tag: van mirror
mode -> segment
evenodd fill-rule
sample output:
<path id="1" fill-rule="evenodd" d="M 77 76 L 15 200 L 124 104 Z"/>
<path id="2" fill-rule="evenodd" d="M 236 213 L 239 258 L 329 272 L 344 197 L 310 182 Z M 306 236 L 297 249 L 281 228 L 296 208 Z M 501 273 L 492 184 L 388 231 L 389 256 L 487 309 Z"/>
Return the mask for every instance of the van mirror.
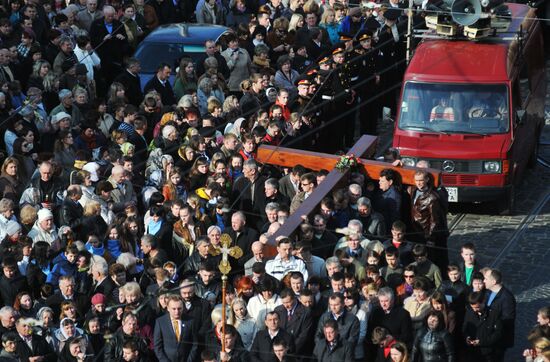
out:
<path id="1" fill-rule="evenodd" d="M 516 110 L 516 123 L 521 125 L 523 123 L 525 115 L 525 110 L 523 109 L 520 109 Z"/>

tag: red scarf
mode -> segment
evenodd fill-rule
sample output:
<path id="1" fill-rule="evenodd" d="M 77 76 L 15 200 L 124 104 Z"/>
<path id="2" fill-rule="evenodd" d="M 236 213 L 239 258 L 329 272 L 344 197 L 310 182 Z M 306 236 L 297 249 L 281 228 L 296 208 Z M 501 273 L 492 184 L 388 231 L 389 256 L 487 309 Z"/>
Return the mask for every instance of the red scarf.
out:
<path id="1" fill-rule="evenodd" d="M 391 349 L 392 347 L 396 342 L 396 340 L 394 339 L 385 347 L 384 348 L 384 357 L 387 358 L 390 354 Z"/>

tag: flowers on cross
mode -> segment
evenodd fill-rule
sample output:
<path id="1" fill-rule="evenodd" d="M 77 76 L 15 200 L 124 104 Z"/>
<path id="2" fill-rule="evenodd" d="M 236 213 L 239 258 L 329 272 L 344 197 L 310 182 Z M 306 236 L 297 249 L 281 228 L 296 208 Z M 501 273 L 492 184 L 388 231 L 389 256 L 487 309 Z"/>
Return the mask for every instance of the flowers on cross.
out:
<path id="1" fill-rule="evenodd" d="M 347 155 L 341 156 L 340 160 L 335 164 L 336 169 L 343 173 L 352 168 L 356 168 L 360 163 L 360 161 L 354 154 L 351 154 Z"/>

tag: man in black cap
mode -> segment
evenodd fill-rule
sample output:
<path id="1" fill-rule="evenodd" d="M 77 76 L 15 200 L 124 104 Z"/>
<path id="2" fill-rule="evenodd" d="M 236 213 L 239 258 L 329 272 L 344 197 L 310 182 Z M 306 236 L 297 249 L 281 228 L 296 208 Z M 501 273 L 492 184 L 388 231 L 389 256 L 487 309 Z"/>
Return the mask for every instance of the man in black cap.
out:
<path id="1" fill-rule="evenodd" d="M 357 87 L 356 90 L 360 99 L 359 117 L 360 121 L 360 134 L 369 134 L 376 135 L 377 116 L 379 113 L 379 104 L 378 100 L 373 98 L 377 93 L 377 89 L 380 79 L 379 73 L 381 68 L 380 52 L 373 47 L 373 33 L 369 30 L 362 30 L 357 36 L 357 41 L 358 45 L 354 51 L 354 61 L 351 66 L 357 70 L 357 74 L 358 80 L 354 83 Z"/>
<path id="2" fill-rule="evenodd" d="M 405 68 L 406 68 L 405 59 L 406 46 L 405 45 L 405 32 L 406 22 L 397 23 L 398 18 L 402 15 L 402 10 L 395 8 L 390 8 L 383 13 L 385 23 L 381 28 L 379 32 L 379 42 L 382 59 L 385 69 L 383 70 L 382 83 L 382 90 L 386 95 L 381 99 L 384 106 L 392 108 L 395 113 L 397 103 L 397 99 L 400 89 L 400 85 Z"/>
<path id="3" fill-rule="evenodd" d="M 355 118 L 348 113 L 342 111 L 349 108 L 354 101 L 354 92 L 351 88 L 351 83 L 349 65 L 346 61 L 346 52 L 344 43 L 339 43 L 334 46 L 332 53 L 333 69 L 325 82 L 325 88 L 322 94 L 323 100 L 330 102 L 331 108 L 324 120 L 327 122 L 327 126 L 323 134 L 327 135 L 329 142 L 329 151 L 338 151 L 344 146 L 353 143 L 353 135 Z M 351 132 L 347 132 L 346 128 L 351 128 Z"/>
<path id="4" fill-rule="evenodd" d="M 304 113 L 305 107 L 310 103 L 309 88 L 310 84 L 311 86 L 311 81 L 307 75 L 301 75 L 295 82 L 298 91 L 298 95 L 296 99 L 290 107 L 292 112 Z M 311 107 L 311 105 L 308 106 Z"/>

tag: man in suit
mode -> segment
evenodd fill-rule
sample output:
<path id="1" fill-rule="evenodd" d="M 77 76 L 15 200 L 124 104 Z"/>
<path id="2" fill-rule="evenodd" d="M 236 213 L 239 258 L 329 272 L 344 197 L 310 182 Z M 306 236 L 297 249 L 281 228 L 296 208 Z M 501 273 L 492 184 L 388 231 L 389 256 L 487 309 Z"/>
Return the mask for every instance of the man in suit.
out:
<path id="1" fill-rule="evenodd" d="M 280 296 L 282 300 L 282 305 L 276 307 L 274 311 L 276 312 L 279 317 L 281 329 L 282 328 L 293 337 L 295 348 L 295 354 L 300 355 L 304 355 L 306 351 L 311 350 L 311 346 L 307 345 L 311 343 L 309 336 L 312 329 L 312 318 L 310 310 L 301 304 L 297 299 L 293 290 L 287 288 L 281 291 Z"/>
<path id="2" fill-rule="evenodd" d="M 166 63 L 160 63 L 157 69 L 156 75 L 150 79 L 147 83 L 144 88 L 144 92 L 147 93 L 152 90 L 157 91 L 160 95 L 162 104 L 166 106 L 170 106 L 176 104 L 177 102 L 175 95 L 169 81 L 169 79 L 171 72 L 171 66 Z"/>
<path id="3" fill-rule="evenodd" d="M 123 57 L 127 54 L 129 47 L 127 39 L 125 35 L 125 29 L 121 22 L 115 19 L 116 10 L 111 6 L 106 5 L 103 8 L 104 17 L 93 21 L 90 27 L 90 36 L 92 46 L 96 49 L 101 61 L 101 73 L 104 79 L 105 84 L 101 85 L 105 88 L 111 84 L 116 75 L 122 71 L 122 65 Z"/>
<path id="4" fill-rule="evenodd" d="M 254 213 L 255 207 L 263 202 L 265 198 L 265 177 L 261 176 L 259 171 L 259 167 L 254 159 L 249 159 L 243 163 L 243 176 L 238 178 L 233 185 L 232 196 L 232 200 L 238 209 L 247 213 Z M 249 221 L 253 226 L 257 220 L 249 220 Z"/>
<path id="5" fill-rule="evenodd" d="M 294 345 L 293 336 L 284 330 L 280 328 L 280 320 L 279 315 L 274 311 L 266 313 L 265 322 L 266 329 L 258 331 L 254 339 L 250 353 L 253 362 L 257 362 L 270 361 L 272 357 L 271 353 L 273 342 L 275 338 L 283 339 L 287 344 L 291 353 L 294 351 Z"/>
<path id="6" fill-rule="evenodd" d="M 56 361 L 57 357 L 49 343 L 41 336 L 32 332 L 33 327 L 29 324 L 30 320 L 26 318 L 19 318 L 16 323 L 16 329 L 18 336 L 16 343 L 16 352 L 21 361 L 29 361 L 34 360 L 46 362 L 51 361 Z"/>
<path id="7" fill-rule="evenodd" d="M 184 303 L 184 308 L 182 318 L 185 321 L 193 321 L 194 334 L 197 338 L 199 345 L 203 346 L 206 334 L 211 326 L 211 321 L 210 317 L 211 309 L 210 305 L 207 301 L 196 296 L 195 291 L 195 280 L 192 278 L 186 278 L 180 285 L 180 295 Z"/>
<path id="8" fill-rule="evenodd" d="M 283 195 L 288 197 L 291 201 L 299 190 L 301 176 L 306 173 L 306 169 L 302 165 L 297 165 L 293 167 L 291 172 L 279 180 L 279 192 Z"/>
<path id="9" fill-rule="evenodd" d="M 192 327 L 193 320 L 183 320 L 182 315 L 184 308 L 184 302 L 180 296 L 170 295 L 168 299 L 167 309 L 168 313 L 156 319 L 154 331 L 154 348 L 155 354 L 160 362 L 184 361 L 193 362 L 195 358 L 197 350 L 196 339 L 193 334 Z"/>
<path id="10" fill-rule="evenodd" d="M 63 225 L 69 226 L 73 232 L 79 234 L 83 215 L 83 210 L 82 206 L 79 202 L 82 196 L 82 190 L 80 185 L 70 185 L 67 189 L 67 194 L 62 204 L 61 211 L 61 217 L 60 224 Z"/>
<path id="11" fill-rule="evenodd" d="M 244 267 L 245 262 L 252 257 L 252 252 L 251 247 L 253 242 L 258 240 L 259 236 L 257 231 L 246 226 L 246 218 L 243 212 L 237 211 L 232 215 L 231 220 L 231 229 L 227 232 L 232 239 L 234 245 L 239 246 L 243 252 L 243 256 L 238 260 L 238 264 L 240 267 Z"/>
<path id="12" fill-rule="evenodd" d="M 339 334 L 342 340 L 350 344 L 351 348 L 355 348 L 358 342 L 360 329 L 359 321 L 356 316 L 346 310 L 344 303 L 344 298 L 342 293 L 333 293 L 328 299 L 329 310 L 322 315 L 318 323 L 317 331 L 315 335 L 315 340 L 316 344 L 323 340 L 325 323 L 329 320 L 334 320 L 338 325 Z"/>
<path id="13" fill-rule="evenodd" d="M 113 202 L 113 211 L 120 211 L 125 208 L 127 203 L 132 203 L 137 204 L 137 197 L 134 191 L 132 184 L 128 181 L 126 177 L 127 173 L 123 166 L 117 165 L 111 169 L 111 175 L 108 180 L 112 185 L 114 189 L 111 193 L 111 198 Z"/>
<path id="14" fill-rule="evenodd" d="M 129 103 L 137 107 L 140 105 L 143 99 L 143 94 L 141 90 L 141 84 L 140 80 L 139 73 L 141 69 L 140 63 L 138 59 L 133 57 L 127 59 L 125 63 L 126 65 L 126 69 L 116 77 L 114 81 L 122 84 L 125 88 L 125 95 L 127 98 Z M 89 0 L 94 1 L 96 0 Z"/>
<path id="15" fill-rule="evenodd" d="M 98 293 L 102 294 L 107 301 L 110 301 L 116 286 L 113 280 L 109 276 L 108 264 L 102 261 L 100 262 L 94 262 L 91 267 L 91 272 L 94 283 L 94 286 L 91 292 L 90 297 Z"/>
<path id="16" fill-rule="evenodd" d="M 513 293 L 502 284 L 502 275 L 500 271 L 496 269 L 490 269 L 484 272 L 484 281 L 486 289 L 489 291 L 488 297 L 486 305 L 496 317 L 502 321 L 503 327 L 503 334 L 502 347 L 501 351 L 496 351 L 497 354 L 501 352 L 503 357 L 505 349 L 508 348 L 513 347 L 514 343 L 516 309 L 516 301 Z"/>
<path id="17" fill-rule="evenodd" d="M 340 335 L 338 322 L 332 319 L 328 319 L 322 326 L 322 337 L 316 344 L 313 353 L 313 357 L 319 362 L 342 361 L 353 361 L 353 347 Z"/>
<path id="18" fill-rule="evenodd" d="M 74 302 L 77 308 L 78 315 L 84 316 L 89 305 L 89 298 L 76 292 L 75 287 L 75 280 L 73 276 L 69 275 L 63 275 L 59 277 L 59 290 L 58 290 L 46 300 L 46 305 L 50 307 L 54 312 L 55 315 L 59 315 L 61 302 L 65 300 L 69 300 Z"/>

